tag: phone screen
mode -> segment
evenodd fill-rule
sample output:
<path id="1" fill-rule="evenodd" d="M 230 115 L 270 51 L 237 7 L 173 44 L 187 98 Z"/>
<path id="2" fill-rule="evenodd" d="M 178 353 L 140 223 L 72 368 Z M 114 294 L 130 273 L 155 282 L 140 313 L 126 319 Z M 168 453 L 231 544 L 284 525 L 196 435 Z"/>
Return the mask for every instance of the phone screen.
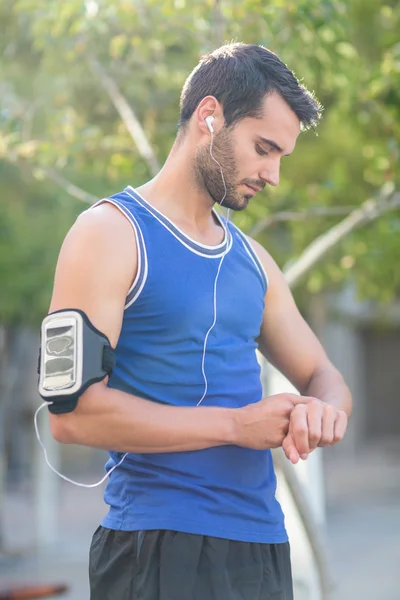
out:
<path id="1" fill-rule="evenodd" d="M 43 387 L 49 391 L 67 389 L 75 385 L 76 381 L 76 324 L 72 321 L 71 324 L 59 325 L 49 325 L 46 329 L 46 337 L 44 347 L 44 376 Z"/>

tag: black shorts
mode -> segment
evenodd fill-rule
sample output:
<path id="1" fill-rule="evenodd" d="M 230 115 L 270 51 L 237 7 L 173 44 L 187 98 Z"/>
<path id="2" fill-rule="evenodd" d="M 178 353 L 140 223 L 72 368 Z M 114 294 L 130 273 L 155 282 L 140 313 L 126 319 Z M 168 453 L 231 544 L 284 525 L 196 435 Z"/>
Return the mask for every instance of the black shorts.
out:
<path id="1" fill-rule="evenodd" d="M 293 600 L 292 580 L 289 543 L 273 544 L 247 543 L 206 536 L 160 530 L 125 532 L 99 527 L 94 534 L 90 550 L 90 564 L 89 568 L 91 600 Z"/>

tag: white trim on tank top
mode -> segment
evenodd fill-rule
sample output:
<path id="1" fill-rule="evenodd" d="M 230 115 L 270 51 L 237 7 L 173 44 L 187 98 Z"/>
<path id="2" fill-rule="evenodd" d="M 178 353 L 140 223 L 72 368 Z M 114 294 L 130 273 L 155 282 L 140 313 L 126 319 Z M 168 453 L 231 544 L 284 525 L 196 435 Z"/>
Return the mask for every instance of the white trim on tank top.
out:
<path id="1" fill-rule="evenodd" d="M 148 271 L 148 264 L 146 247 L 143 235 L 140 227 L 136 219 L 130 210 L 118 200 L 109 198 L 103 198 L 89 208 L 93 208 L 103 203 L 109 203 L 113 205 L 121 212 L 131 225 L 135 235 L 137 250 L 138 250 L 137 257 L 138 259 L 137 272 L 133 282 L 128 291 L 127 298 L 135 287 L 140 279 L 141 275 L 143 278 L 140 286 L 132 299 L 125 303 L 124 310 L 125 310 L 135 302 L 138 298 L 143 289 L 147 279 Z M 142 262 L 141 251 L 141 246 L 143 249 L 143 256 L 144 260 Z M 128 216 L 125 211 L 130 214 Z"/>
<path id="2" fill-rule="evenodd" d="M 267 292 L 269 285 L 269 279 L 264 267 L 261 261 L 258 257 L 255 251 L 247 239 L 244 233 L 235 225 L 231 223 L 237 232 L 244 248 L 252 260 L 260 274 L 261 278 L 265 277 L 266 287 Z"/>
<path id="3" fill-rule="evenodd" d="M 127 193 L 141 206 L 145 209 L 157 220 L 179 241 L 187 248 L 194 253 L 205 258 L 216 259 L 214 258 L 219 258 L 231 250 L 233 238 L 227 226 L 226 230 L 228 233 L 228 240 L 226 240 L 226 233 L 222 243 L 215 246 L 211 246 L 203 244 L 193 239 L 184 232 L 162 213 L 153 206 L 148 203 L 131 185 L 126 188 Z M 197 250 L 186 243 L 183 238 L 187 239 L 191 243 L 204 249 L 213 251 L 221 249 L 220 253 L 210 255 Z M 212 210 L 225 232 L 225 230 L 222 221 L 215 209 Z M 165 221 L 166 221 L 175 229 L 179 232 L 182 238 L 175 233 L 168 225 Z M 129 192 L 131 189 L 135 195 Z M 143 201 L 141 203 L 137 196 Z"/>

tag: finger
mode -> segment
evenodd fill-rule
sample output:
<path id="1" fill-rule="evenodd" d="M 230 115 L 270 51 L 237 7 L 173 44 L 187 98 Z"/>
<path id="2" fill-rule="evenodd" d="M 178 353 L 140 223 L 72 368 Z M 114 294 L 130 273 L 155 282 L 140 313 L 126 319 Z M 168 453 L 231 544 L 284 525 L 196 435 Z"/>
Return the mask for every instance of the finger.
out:
<path id="1" fill-rule="evenodd" d="M 287 435 L 283 441 L 282 445 L 282 449 L 284 450 L 286 456 L 293 464 L 297 464 L 300 458 L 305 461 L 308 457 L 308 454 L 301 454 L 300 456 L 294 444 L 291 434 L 287 434 Z"/>
<path id="2" fill-rule="evenodd" d="M 288 433 L 284 439 L 282 443 L 282 448 L 288 460 L 290 460 L 293 464 L 297 464 L 297 461 L 298 463 L 300 457 L 298 452 L 296 448 L 292 437 L 290 433 Z"/>
<path id="3" fill-rule="evenodd" d="M 308 429 L 308 435 L 309 447 L 310 451 L 314 451 L 321 441 L 324 411 L 324 405 L 321 401 L 311 403 L 306 406 L 307 413 Z M 334 421 L 332 421 L 332 436 L 333 434 L 333 427 Z"/>
<path id="4" fill-rule="evenodd" d="M 323 413 L 322 424 L 322 430 L 320 442 L 319 441 L 318 446 L 323 447 L 327 446 L 332 445 L 334 441 L 334 437 L 335 423 L 338 412 L 332 405 L 325 404 Z"/>
<path id="5" fill-rule="evenodd" d="M 345 434 L 347 428 L 348 420 L 347 414 L 343 411 L 337 411 L 336 419 L 334 426 L 334 433 L 333 444 L 334 444 L 342 440 Z"/>
<path id="6" fill-rule="evenodd" d="M 289 434 L 291 434 L 294 444 L 299 454 L 307 454 L 310 452 L 309 445 L 309 435 L 307 415 L 307 406 L 303 404 L 298 404 L 293 410 L 290 416 Z"/>
<path id="7" fill-rule="evenodd" d="M 287 394 L 288 398 L 292 402 L 294 406 L 296 406 L 300 404 L 308 404 L 311 402 L 316 402 L 321 403 L 321 401 L 314 397 L 304 396 L 299 395 L 295 394 Z"/>

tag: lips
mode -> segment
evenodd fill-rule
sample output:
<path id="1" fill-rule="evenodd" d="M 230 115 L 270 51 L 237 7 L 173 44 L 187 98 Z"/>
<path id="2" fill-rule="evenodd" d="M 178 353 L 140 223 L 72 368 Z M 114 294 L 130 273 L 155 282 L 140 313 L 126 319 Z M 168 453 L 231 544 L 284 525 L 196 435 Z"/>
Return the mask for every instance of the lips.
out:
<path id="1" fill-rule="evenodd" d="M 252 186 L 248 184 L 245 184 L 247 187 L 255 193 L 259 192 L 260 190 L 261 192 L 260 188 L 257 188 Z"/>

